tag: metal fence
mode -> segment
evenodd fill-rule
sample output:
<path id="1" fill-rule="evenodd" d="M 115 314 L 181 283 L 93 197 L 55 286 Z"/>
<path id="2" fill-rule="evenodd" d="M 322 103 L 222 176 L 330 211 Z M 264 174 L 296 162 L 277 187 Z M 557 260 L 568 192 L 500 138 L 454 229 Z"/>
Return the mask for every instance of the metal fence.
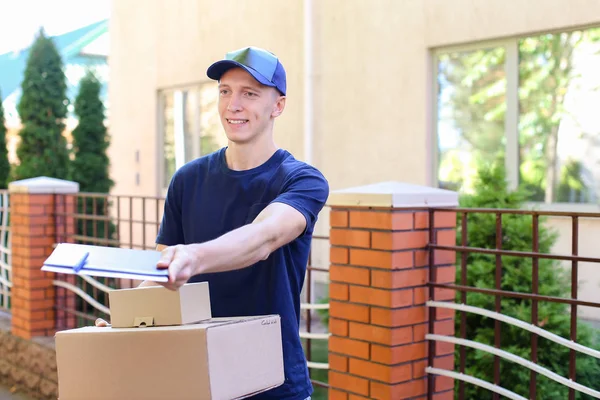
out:
<path id="1" fill-rule="evenodd" d="M 9 310 L 11 305 L 11 289 L 12 285 L 11 280 L 11 246 L 10 223 L 10 214 L 9 195 L 7 190 L 0 190 L 0 309 Z"/>
<path id="2" fill-rule="evenodd" d="M 313 385 L 319 390 L 323 391 L 328 389 L 327 371 L 329 370 L 328 358 L 328 342 L 330 335 L 327 329 L 323 332 L 314 332 L 313 330 L 315 319 L 320 322 L 319 317 L 313 314 L 318 310 L 329 310 L 329 302 L 320 302 L 315 300 L 312 292 L 315 272 L 329 273 L 329 269 L 322 266 L 315 266 L 313 263 L 312 253 L 311 253 L 305 281 L 306 293 L 305 301 L 301 304 L 301 308 L 305 311 L 305 320 L 306 330 L 300 332 L 300 336 L 305 342 L 304 348 Z M 313 235 L 313 248 L 315 242 L 325 241 L 329 243 L 329 236 Z M 313 346 L 313 340 L 317 342 L 317 346 Z"/>
<path id="3" fill-rule="evenodd" d="M 110 195 L 94 193 L 77 193 L 79 194 L 57 196 L 56 207 L 56 219 L 65 222 L 56 224 L 63 229 L 57 232 L 56 243 L 67 242 L 82 244 L 97 245 L 136 249 L 155 249 L 154 243 L 160 224 L 165 199 L 160 197 Z M 128 279 L 102 278 L 57 274 L 54 283 L 56 287 L 56 329 L 60 330 L 92 324 L 98 317 L 109 321 L 110 315 L 108 300 L 108 292 L 113 289 L 136 287 L 141 281 Z"/>
<path id="4" fill-rule="evenodd" d="M 458 399 L 465 399 L 465 382 L 491 391 L 493 400 L 501 397 L 524 400 L 540 398 L 537 392 L 540 375 L 567 388 L 569 400 L 576 399 L 576 391 L 595 398 L 600 398 L 596 381 L 593 388 L 577 383 L 577 361 L 581 362 L 582 357 L 592 357 L 597 363 L 600 358 L 600 351 L 578 344 L 578 306 L 600 307 L 600 303 L 578 299 L 578 279 L 579 263 L 584 262 L 599 264 L 600 258 L 579 256 L 580 219 L 595 219 L 599 222 L 600 214 L 488 209 L 430 209 L 430 226 L 435 226 L 436 214 L 449 211 L 457 213 L 459 245 L 438 245 L 432 228 L 429 248 L 430 262 L 430 299 L 434 298 L 435 289 L 450 289 L 459 294 L 456 302 L 429 301 L 429 362 L 428 373 L 453 378 L 458 381 Z M 548 233 L 541 231 L 541 218 L 568 218 L 571 223 L 571 254 L 552 254 L 540 247 L 548 248 Z M 453 251 L 458 255 L 458 281 L 453 284 L 434 283 L 436 274 L 435 255 L 437 251 Z M 570 270 L 570 286 L 568 296 L 561 296 L 549 289 L 549 293 L 541 293 L 540 289 L 545 282 L 540 280 L 541 273 L 550 281 L 548 273 L 560 275 L 562 266 L 557 265 L 556 261 L 566 261 Z M 436 312 L 443 309 L 459 311 L 459 337 L 433 334 Z M 569 322 L 568 337 L 561 336 L 544 325 L 548 322 L 539 318 L 543 316 L 548 317 L 548 307 L 541 316 L 541 309 L 549 304 L 565 304 L 564 316 Z M 467 351 L 476 351 L 493 358 L 491 368 L 492 382 L 467 373 Z M 434 367 L 436 343 L 446 343 L 458 346 L 458 368 L 456 372 Z M 554 345 L 568 348 L 568 359 L 560 360 L 553 365 L 541 365 L 539 343 L 540 338 L 547 340 L 545 348 L 548 352 Z M 480 328 L 493 327 L 493 344 L 474 340 L 468 318 L 475 315 L 481 316 L 487 325 Z M 515 382 L 509 381 L 505 375 L 511 372 L 506 368 L 519 368 L 519 366 L 529 369 L 528 393 L 516 393 Z M 504 332 L 530 335 L 530 347 L 522 354 L 516 354 L 513 344 L 502 341 Z M 487 230 L 478 234 L 487 234 L 489 246 L 474 247 L 469 239 L 475 240 L 470 231 L 484 225 L 493 226 L 493 235 Z M 473 282 L 469 273 L 486 274 L 481 265 L 492 266 L 487 270 L 493 278 L 493 287 L 486 287 L 485 281 Z M 508 281 L 505 268 L 512 262 L 522 270 L 519 285 Z M 568 363 L 568 376 L 562 376 L 553 371 L 558 365 Z M 474 306 L 470 300 L 472 296 L 477 298 L 479 304 L 487 299 L 492 309 Z M 520 221 L 519 231 L 515 231 L 515 224 L 509 230 L 504 227 L 510 219 Z M 510 299 L 522 309 L 507 309 L 505 302 Z M 521 237 L 529 248 L 523 248 L 513 239 Z M 506 290 L 520 285 L 530 290 Z M 512 316 L 517 314 L 524 315 L 530 314 L 529 320 Z M 434 392 L 430 386 L 430 398 Z"/>
<path id="5" fill-rule="evenodd" d="M 79 193 L 57 198 L 56 218 L 66 223 L 57 224 L 63 228 L 57 234 L 56 242 L 66 242 L 140 249 L 153 249 L 163 213 L 164 197 L 119 196 L 91 193 Z M 109 321 L 110 315 L 108 300 L 108 292 L 114 289 L 135 287 L 141 282 L 127 279 L 96 278 L 80 275 L 69 275 L 57 274 L 54 283 L 56 288 L 55 301 L 57 330 L 68 329 L 92 324 L 98 317 Z M 315 311 L 329 309 L 329 303 L 313 303 L 314 294 L 312 291 L 315 272 L 328 272 L 328 268 L 313 265 L 313 258 L 311 252 L 305 283 L 305 300 L 301 305 L 306 330 L 299 333 L 304 343 L 310 374 L 316 373 L 312 383 L 323 389 L 327 388 L 326 377 L 328 367 L 326 342 L 330 336 L 326 331 L 315 332 L 315 326 L 319 321 Z M 314 236 L 314 242 L 329 241 L 327 236 Z"/>
<path id="6" fill-rule="evenodd" d="M 512 399 L 538 398 L 539 376 L 565 386 L 570 400 L 580 393 L 600 399 L 600 392 L 595 388 L 578 383 L 577 365 L 584 356 L 600 361 L 600 351 L 578 342 L 578 307 L 600 307 L 600 303 L 578 299 L 579 266 L 581 262 L 600 264 L 600 258 L 579 255 L 580 221 L 584 219 L 600 220 L 600 213 L 577 213 L 492 209 L 451 209 L 437 208 L 429 210 L 429 226 L 435 226 L 436 213 L 445 212 L 457 213 L 458 245 L 438 244 L 434 228 L 430 230 L 429 250 L 429 329 L 428 374 L 453 378 L 457 383 L 457 398 L 464 399 L 467 386 L 484 388 L 492 393 L 492 398 L 498 399 L 502 396 Z M 91 193 L 80 193 L 73 195 L 57 195 L 56 210 L 57 225 L 56 242 L 70 242 L 152 250 L 162 217 L 164 197 L 116 196 Z M 58 330 L 91 324 L 97 318 L 110 319 L 107 294 L 110 290 L 137 286 L 140 282 L 127 279 L 107 279 L 57 274 L 54 284 L 56 288 L 56 324 Z M 305 283 L 305 298 L 301 305 L 305 329 L 300 332 L 304 345 L 312 380 L 318 391 L 327 391 L 327 343 L 330 335 L 317 313 L 329 309 L 329 303 L 316 300 L 313 291 L 314 274 L 330 272 L 326 265 L 314 265 L 311 252 Z M 7 308 L 10 304 L 10 233 L 8 193 L 0 190 L 0 307 Z M 569 218 L 571 229 L 571 248 L 569 254 L 553 254 L 547 251 L 548 236 L 542 227 L 543 218 Z M 540 338 L 567 349 L 568 355 L 562 363 L 568 363 L 568 372 L 564 377 L 553 371 L 552 366 L 540 364 Z M 543 292 L 542 288 L 548 267 L 557 272 L 564 266 L 556 266 L 556 262 L 568 263 L 570 282 L 567 296 Z M 457 280 L 454 284 L 436 283 L 436 255 L 440 250 L 457 253 Z M 565 304 L 564 316 L 568 321 L 568 334 L 562 336 L 548 328 L 540 317 L 547 304 Z M 528 393 L 518 392 L 502 373 L 508 362 L 529 369 Z M 457 311 L 457 336 L 437 335 L 434 331 L 436 314 L 443 309 Z M 455 372 L 435 366 L 435 348 L 440 342 L 458 346 Z M 468 372 L 467 355 L 473 351 L 481 352 L 491 359 L 489 381 Z M 531 336 L 526 354 L 515 354 L 503 345 L 503 335 L 519 329 Z M 507 264 L 517 259 L 528 261 L 522 265 L 525 288 L 513 291 L 505 281 Z M 472 340 L 469 317 L 474 315 L 485 318 L 491 332 L 491 342 Z M 479 282 L 472 282 L 472 275 L 486 256 L 492 283 L 489 287 Z M 488 245 L 473 246 L 471 233 L 480 228 L 481 224 L 488 224 Z M 519 306 L 527 309 L 528 318 L 515 318 L 505 306 L 508 299 L 520 301 Z M 437 301 L 434 293 L 439 289 L 456 291 L 456 301 Z M 521 218 L 518 232 L 505 224 L 512 218 Z M 479 300 L 488 298 L 489 307 L 476 306 L 471 300 L 477 296 Z M 313 243 L 328 243 L 329 237 L 316 235 Z M 431 378 L 429 394 L 431 399 L 434 382 Z M 515 245 L 513 238 L 520 238 L 521 244 Z"/>

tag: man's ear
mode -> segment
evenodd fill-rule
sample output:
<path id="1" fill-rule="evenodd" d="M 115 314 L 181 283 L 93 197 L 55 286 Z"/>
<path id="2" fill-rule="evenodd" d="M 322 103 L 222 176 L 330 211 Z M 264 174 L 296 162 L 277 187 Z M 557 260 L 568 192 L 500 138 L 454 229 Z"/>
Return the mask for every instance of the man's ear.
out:
<path id="1" fill-rule="evenodd" d="M 278 96 L 273 106 L 273 110 L 271 115 L 274 119 L 275 118 L 281 115 L 284 110 L 286 102 L 286 97 L 284 96 Z"/>

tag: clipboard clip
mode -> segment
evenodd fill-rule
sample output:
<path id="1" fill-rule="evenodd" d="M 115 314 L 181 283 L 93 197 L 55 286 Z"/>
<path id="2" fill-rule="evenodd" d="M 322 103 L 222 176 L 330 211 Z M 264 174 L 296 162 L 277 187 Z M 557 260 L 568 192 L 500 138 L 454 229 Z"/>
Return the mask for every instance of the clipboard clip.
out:
<path id="1" fill-rule="evenodd" d="M 85 265 L 89 256 L 89 252 L 85 252 L 80 260 L 74 265 L 73 269 L 75 273 L 78 273 Z"/>

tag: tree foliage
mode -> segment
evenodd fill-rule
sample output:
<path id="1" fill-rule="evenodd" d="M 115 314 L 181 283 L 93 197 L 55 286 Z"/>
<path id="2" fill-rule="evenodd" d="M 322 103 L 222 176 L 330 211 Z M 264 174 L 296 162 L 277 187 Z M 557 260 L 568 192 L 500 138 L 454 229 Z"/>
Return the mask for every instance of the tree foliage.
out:
<path id="1" fill-rule="evenodd" d="M 91 70 L 80 82 L 79 92 L 75 100 L 74 109 L 78 119 L 78 125 L 73 131 L 73 149 L 74 155 L 72 176 L 74 180 L 80 184 L 80 190 L 85 192 L 108 193 L 114 182 L 109 178 L 109 159 L 106 153 L 109 145 L 109 139 L 105 123 L 105 109 L 100 96 L 101 84 Z"/>
<path id="2" fill-rule="evenodd" d="M 559 126 L 568 113 L 564 105 L 566 96 L 578 77 L 575 72 L 574 51 L 597 46 L 600 41 L 600 29 L 538 35 L 521 39 L 517 42 L 518 50 L 518 76 L 519 138 L 520 182 L 529 190 L 529 200 L 552 202 L 557 201 L 572 201 L 568 188 L 576 193 L 576 201 L 584 201 L 585 193 L 581 190 L 582 182 L 580 176 L 564 175 L 574 171 L 573 164 L 577 161 L 569 161 L 559 169 L 557 156 Z M 475 165 L 506 155 L 505 121 L 507 102 L 507 51 L 505 47 L 494 47 L 465 52 L 444 54 L 439 57 L 439 86 L 444 90 L 439 100 L 443 107 L 441 119 L 449 121 L 469 150 Z M 465 180 L 465 172 L 454 149 L 449 149 L 445 155 L 454 164 L 449 179 L 460 182 Z"/>
<path id="3" fill-rule="evenodd" d="M 106 153 L 109 145 L 109 139 L 105 123 L 105 109 L 101 99 L 101 84 L 92 71 L 88 71 L 86 75 L 80 82 L 79 91 L 75 100 L 74 109 L 78 119 L 78 125 L 73 131 L 73 143 L 74 159 L 72 163 L 72 179 L 80 184 L 80 192 L 108 193 L 114 184 L 109 175 L 109 159 Z M 87 237 L 106 238 L 112 238 L 115 228 L 113 222 L 101 221 L 87 221 L 79 219 L 79 232 Z M 108 216 L 108 204 L 104 197 L 85 198 L 85 211 L 83 201 L 80 205 L 80 213 L 102 216 Z"/>
<path id="4" fill-rule="evenodd" d="M 6 130 L 4 111 L 2 103 L 2 97 L 0 92 L 0 189 L 5 189 L 8 187 L 10 172 L 10 165 L 8 157 L 7 140 L 7 128 Z"/>
<path id="5" fill-rule="evenodd" d="M 480 167 L 476 180 L 477 194 L 461 196 L 460 207 L 471 208 L 520 209 L 529 194 L 522 190 L 508 191 L 503 163 L 499 163 Z M 532 251 L 533 237 L 533 222 L 531 216 L 520 214 L 509 214 L 502 216 L 502 250 Z M 523 257 L 502 257 L 501 290 L 532 294 L 533 261 Z M 539 294 L 570 298 L 570 280 L 558 261 L 539 258 Z M 473 213 L 468 216 L 467 240 L 470 247 L 483 248 L 496 248 L 496 214 Z M 496 258 L 492 255 L 473 253 L 467 255 L 467 286 L 495 289 Z M 538 324 L 544 329 L 565 338 L 570 339 L 570 316 L 567 304 L 538 302 Z M 538 363 L 564 377 L 569 378 L 569 349 L 542 338 L 538 338 Z M 531 360 L 531 332 L 506 324 L 501 325 L 501 349 Z M 501 386 L 528 398 L 530 371 L 511 362 L 502 360 L 500 364 Z M 468 312 L 466 320 L 466 338 L 493 346 L 495 320 Z M 493 383 L 494 356 L 476 350 L 466 349 L 466 373 Z M 600 360 L 584 355 L 577 355 L 577 382 L 593 388 L 600 382 Z M 531 301 L 506 297 L 502 302 L 502 314 L 530 323 L 532 315 Z M 568 390 L 563 386 L 543 376 L 537 375 L 537 398 L 547 400 L 562 400 L 568 398 Z M 556 234 L 546 227 L 544 219 L 540 217 L 538 235 L 540 253 L 550 253 L 556 239 Z M 495 310 L 495 297 L 477 293 L 468 293 L 467 304 L 489 310 Z M 592 332 L 588 325 L 578 324 L 577 342 L 589 347 L 594 347 Z M 491 394 L 487 390 L 466 384 L 466 399 L 480 399 L 489 398 Z M 456 332 L 460 332 L 460 314 L 456 315 Z M 459 218 L 457 240 L 460 246 L 461 235 Z M 589 399 L 577 392 L 577 399 Z M 456 283 L 460 284 L 460 265 Z M 457 347 L 456 362 L 458 366 L 459 352 Z"/>
<path id="6" fill-rule="evenodd" d="M 46 37 L 44 31 L 40 30 L 30 50 L 24 74 L 24 79 L 22 83 L 22 94 L 18 106 L 18 110 L 23 127 L 20 132 L 20 141 L 17 151 L 19 162 L 15 171 L 15 179 L 22 179 L 40 176 L 48 176 L 63 179 L 68 179 L 69 169 L 69 156 L 66 140 L 63 134 L 69 101 L 66 94 L 67 85 L 61 57 L 56 48 L 51 38 Z"/>

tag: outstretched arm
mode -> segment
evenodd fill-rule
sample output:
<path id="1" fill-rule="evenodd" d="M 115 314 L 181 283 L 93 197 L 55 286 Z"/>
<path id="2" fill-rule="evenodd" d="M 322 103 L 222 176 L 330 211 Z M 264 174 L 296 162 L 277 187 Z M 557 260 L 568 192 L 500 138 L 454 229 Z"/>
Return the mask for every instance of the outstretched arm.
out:
<path id="1" fill-rule="evenodd" d="M 293 171 L 287 176 L 277 197 L 249 224 L 238 228 L 216 239 L 203 243 L 171 246 L 162 250 L 162 257 L 156 267 L 169 269 L 169 282 L 160 284 L 173 290 L 183 285 L 193 276 L 199 274 L 221 272 L 245 268 L 269 257 L 272 252 L 296 239 L 307 231 L 312 230 L 329 195 L 329 186 L 327 181 L 317 169 L 309 166 Z M 183 243 L 181 222 L 182 216 L 178 198 L 173 194 L 165 204 L 165 215 L 158 239 L 168 243 Z"/>
<path id="2" fill-rule="evenodd" d="M 163 256 L 157 266 L 169 269 L 169 283 L 163 285 L 171 289 L 175 289 L 187 282 L 190 277 L 200 273 L 223 272 L 247 267 L 267 258 L 273 251 L 287 244 L 302 234 L 307 226 L 306 218 L 298 210 L 287 204 L 275 202 L 267 206 L 255 219 L 251 224 L 246 225 L 227 233 L 216 239 L 203 243 L 168 247 L 163 250 Z"/>

